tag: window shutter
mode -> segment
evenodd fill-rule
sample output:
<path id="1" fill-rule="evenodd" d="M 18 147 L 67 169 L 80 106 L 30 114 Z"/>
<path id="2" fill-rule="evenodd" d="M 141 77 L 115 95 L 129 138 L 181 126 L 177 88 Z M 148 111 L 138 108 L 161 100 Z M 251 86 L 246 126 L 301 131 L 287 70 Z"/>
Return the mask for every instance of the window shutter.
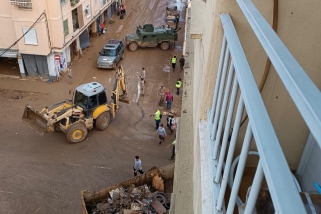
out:
<path id="1" fill-rule="evenodd" d="M 38 45 L 37 34 L 36 35 L 36 30 L 37 29 L 33 28 L 31 29 L 30 29 L 28 33 L 25 35 L 24 36 L 24 40 L 26 45 L 27 44 Z M 29 28 L 27 27 L 23 28 L 22 29 L 24 35 L 28 30 Z"/>

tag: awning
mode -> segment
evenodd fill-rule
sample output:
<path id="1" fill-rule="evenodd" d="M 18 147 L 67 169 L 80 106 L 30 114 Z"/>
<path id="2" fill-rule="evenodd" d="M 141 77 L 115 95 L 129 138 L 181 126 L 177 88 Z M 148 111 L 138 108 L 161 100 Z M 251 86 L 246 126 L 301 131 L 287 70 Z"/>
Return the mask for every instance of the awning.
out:
<path id="1" fill-rule="evenodd" d="M 11 49 L 6 52 L 2 55 L 2 53 L 7 49 L 0 49 L 0 56 L 3 57 L 13 58 L 17 58 L 18 50 L 13 50 Z"/>

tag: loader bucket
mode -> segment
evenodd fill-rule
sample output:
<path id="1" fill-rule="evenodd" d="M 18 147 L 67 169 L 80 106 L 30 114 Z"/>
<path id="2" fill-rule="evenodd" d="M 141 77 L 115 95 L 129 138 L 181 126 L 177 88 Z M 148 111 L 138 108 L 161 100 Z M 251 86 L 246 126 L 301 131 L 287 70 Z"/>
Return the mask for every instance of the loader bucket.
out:
<path id="1" fill-rule="evenodd" d="M 42 114 L 41 114 L 30 106 L 26 105 L 23 115 L 22 119 L 24 123 L 26 123 L 29 127 L 35 131 L 40 135 L 44 135 L 46 133 L 47 127 L 47 121 L 43 116 Z"/>
<path id="2" fill-rule="evenodd" d="M 119 97 L 119 101 L 125 103 L 129 104 L 129 100 L 127 96 L 125 95 L 120 95 Z"/>

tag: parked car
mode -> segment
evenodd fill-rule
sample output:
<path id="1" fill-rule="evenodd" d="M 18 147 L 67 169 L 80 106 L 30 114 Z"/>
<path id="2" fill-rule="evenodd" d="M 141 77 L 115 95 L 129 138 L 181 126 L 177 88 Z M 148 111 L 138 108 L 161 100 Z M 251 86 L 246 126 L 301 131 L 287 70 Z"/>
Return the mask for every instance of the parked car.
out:
<path id="1" fill-rule="evenodd" d="M 117 69 L 117 64 L 122 58 L 123 60 L 125 56 L 124 49 L 124 45 L 122 41 L 118 40 L 110 40 L 103 48 L 99 53 L 99 56 L 97 60 L 97 66 L 98 68 Z"/>

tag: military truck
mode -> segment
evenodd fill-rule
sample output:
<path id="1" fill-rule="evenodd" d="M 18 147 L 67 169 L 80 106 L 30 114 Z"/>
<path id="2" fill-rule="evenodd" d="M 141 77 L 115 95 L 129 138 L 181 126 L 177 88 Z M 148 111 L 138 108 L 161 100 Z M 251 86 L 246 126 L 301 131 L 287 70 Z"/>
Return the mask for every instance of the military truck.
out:
<path id="1" fill-rule="evenodd" d="M 124 42 L 127 44 L 130 51 L 135 51 L 140 47 L 144 48 L 145 47 L 155 47 L 159 45 L 161 50 L 167 50 L 170 48 L 170 44 L 176 42 L 178 37 L 177 33 L 179 29 L 176 30 L 172 28 L 167 26 L 158 28 L 155 27 L 151 24 L 146 24 L 143 26 L 138 26 L 135 34 L 127 34 L 124 39 Z"/>

